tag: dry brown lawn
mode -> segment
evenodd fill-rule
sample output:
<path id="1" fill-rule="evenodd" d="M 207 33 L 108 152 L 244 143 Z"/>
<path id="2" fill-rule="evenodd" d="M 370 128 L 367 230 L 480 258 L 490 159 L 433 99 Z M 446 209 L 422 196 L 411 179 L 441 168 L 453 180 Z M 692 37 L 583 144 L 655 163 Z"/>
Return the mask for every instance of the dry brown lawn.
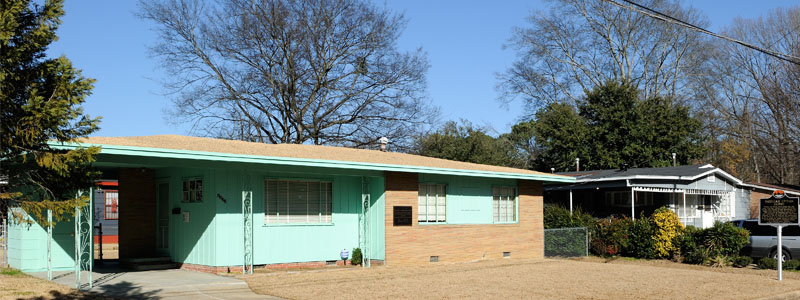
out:
<path id="1" fill-rule="evenodd" d="M 118 244 L 114 243 L 115 244 L 103 244 L 103 258 L 106 259 L 118 259 L 119 257 L 119 248 Z M 94 244 L 94 255 L 95 259 L 99 259 L 99 244 Z"/>
<path id="2" fill-rule="evenodd" d="M 85 297 L 85 295 L 65 286 L 30 276 L 23 273 L 14 273 L 19 271 L 11 269 L 0 269 L 0 299 L 52 299 L 75 298 Z"/>
<path id="3" fill-rule="evenodd" d="M 667 261 L 655 261 L 619 259 L 610 261 L 592 257 L 577 260 L 525 260 L 509 259 L 459 264 L 436 264 L 417 267 L 407 267 L 339 268 L 292 272 L 271 272 L 242 276 L 256 293 L 272 295 L 292 299 L 393 299 L 397 298 L 502 299 L 749 299 L 767 297 L 786 299 L 800 298 L 800 272 L 784 272 L 784 282 L 776 281 L 776 271 L 728 268 L 715 268 L 680 264 Z"/>

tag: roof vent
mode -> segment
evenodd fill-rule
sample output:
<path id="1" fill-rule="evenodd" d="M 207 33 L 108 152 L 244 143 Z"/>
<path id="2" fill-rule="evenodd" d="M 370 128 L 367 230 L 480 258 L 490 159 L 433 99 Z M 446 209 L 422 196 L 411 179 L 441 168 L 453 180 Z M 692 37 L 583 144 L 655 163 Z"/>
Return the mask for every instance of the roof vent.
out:
<path id="1" fill-rule="evenodd" d="M 628 166 L 627 163 L 623 163 L 620 167 L 620 171 L 626 171 L 628 170 Z"/>
<path id="2" fill-rule="evenodd" d="M 382 137 L 379 139 L 380 147 L 380 151 L 385 152 L 387 151 L 387 145 L 389 141 L 390 140 L 386 137 Z"/>

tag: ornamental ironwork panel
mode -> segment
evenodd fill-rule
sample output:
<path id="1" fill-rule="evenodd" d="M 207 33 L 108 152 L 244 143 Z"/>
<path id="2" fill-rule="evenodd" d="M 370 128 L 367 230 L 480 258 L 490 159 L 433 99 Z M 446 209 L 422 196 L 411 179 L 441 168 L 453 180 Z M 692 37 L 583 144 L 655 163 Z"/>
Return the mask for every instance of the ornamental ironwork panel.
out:
<path id="1" fill-rule="evenodd" d="M 252 191 L 242 191 L 242 208 L 243 230 L 243 263 L 242 274 L 253 274 L 253 227 L 252 204 Z"/>
<path id="2" fill-rule="evenodd" d="M 90 190 L 90 195 L 88 203 L 83 203 L 75 208 L 75 214 L 74 218 L 75 222 L 75 267 L 76 289 L 82 289 L 86 285 L 90 290 L 93 286 L 92 276 L 93 260 L 92 250 L 93 228 L 92 220 L 93 208 L 92 193 Z M 82 271 L 88 271 L 88 283 L 85 285 L 81 284 Z M 83 198 L 83 192 L 79 192 L 77 198 Z"/>
<path id="3" fill-rule="evenodd" d="M 360 227 L 359 234 L 359 247 L 361 248 L 362 258 L 362 267 L 370 267 L 370 261 L 368 253 L 368 247 L 370 231 L 369 228 L 369 211 L 371 199 L 370 198 L 370 193 L 369 178 L 362 177 L 362 198 L 361 213 L 359 216 L 359 223 Z"/>

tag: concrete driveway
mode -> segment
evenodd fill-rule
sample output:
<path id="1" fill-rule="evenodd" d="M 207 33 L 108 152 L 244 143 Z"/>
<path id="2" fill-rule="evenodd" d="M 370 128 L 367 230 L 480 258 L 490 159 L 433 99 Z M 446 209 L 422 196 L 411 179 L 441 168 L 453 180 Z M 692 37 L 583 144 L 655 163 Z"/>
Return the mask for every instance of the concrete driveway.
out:
<path id="1" fill-rule="evenodd" d="M 92 275 L 93 285 L 91 291 L 115 298 L 174 299 L 281 299 L 253 293 L 245 282 L 235 278 L 191 271 L 173 269 L 169 270 L 137 271 L 122 270 L 113 265 L 95 269 Z M 53 272 L 53 281 L 70 287 L 75 287 L 75 272 Z M 83 272 L 81 277 L 83 285 L 88 288 L 88 272 Z M 46 279 L 46 272 L 37 272 L 30 275 Z"/>

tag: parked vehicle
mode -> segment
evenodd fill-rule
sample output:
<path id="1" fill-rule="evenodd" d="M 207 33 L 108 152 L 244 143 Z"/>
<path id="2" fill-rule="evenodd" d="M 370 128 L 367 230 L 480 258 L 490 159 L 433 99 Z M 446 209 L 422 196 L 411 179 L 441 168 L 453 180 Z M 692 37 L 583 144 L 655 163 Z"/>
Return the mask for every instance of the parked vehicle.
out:
<path id="1" fill-rule="evenodd" d="M 740 220 L 732 221 L 733 224 L 750 231 L 750 243 L 742 249 L 742 255 L 746 255 L 754 258 L 769 257 L 778 258 L 777 241 L 777 228 L 772 226 L 764 225 L 759 225 L 757 219 L 751 219 L 749 220 Z M 800 258 L 800 226 L 785 226 L 782 230 L 782 260 L 785 261 L 795 258 Z"/>

